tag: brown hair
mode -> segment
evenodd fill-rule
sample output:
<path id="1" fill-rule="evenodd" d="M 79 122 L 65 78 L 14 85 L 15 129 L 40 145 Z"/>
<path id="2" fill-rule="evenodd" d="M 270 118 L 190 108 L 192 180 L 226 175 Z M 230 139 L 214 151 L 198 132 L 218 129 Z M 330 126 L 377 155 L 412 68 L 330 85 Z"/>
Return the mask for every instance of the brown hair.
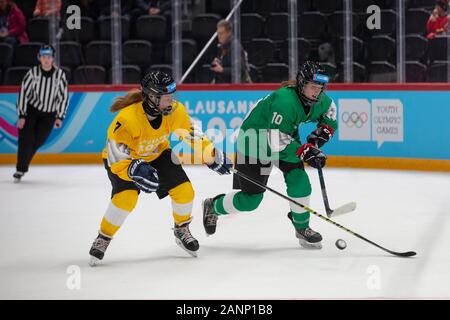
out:
<path id="1" fill-rule="evenodd" d="M 143 100 L 141 92 L 139 89 L 134 89 L 130 91 L 124 96 L 123 96 L 116 98 L 114 102 L 110 108 L 110 111 L 114 113 L 115 112 L 120 110 L 130 105 Z"/>
<path id="2" fill-rule="evenodd" d="M 284 81 L 281 83 L 281 87 L 296 87 L 297 85 L 297 81 L 295 80 L 286 80 L 288 81 Z"/>
<path id="3" fill-rule="evenodd" d="M 224 28 L 227 32 L 231 32 L 232 30 L 232 26 L 231 22 L 228 21 L 224 19 L 220 20 L 217 24 L 217 28 L 221 27 L 225 27 Z"/>

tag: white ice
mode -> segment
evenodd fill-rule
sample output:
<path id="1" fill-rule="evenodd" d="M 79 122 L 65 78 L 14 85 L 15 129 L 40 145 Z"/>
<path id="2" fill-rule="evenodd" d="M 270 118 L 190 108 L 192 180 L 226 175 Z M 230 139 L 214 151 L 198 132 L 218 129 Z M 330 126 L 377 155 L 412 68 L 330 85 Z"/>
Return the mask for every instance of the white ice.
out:
<path id="1" fill-rule="evenodd" d="M 355 212 L 336 218 L 337 222 L 387 248 L 398 251 L 418 251 L 415 258 L 395 257 L 311 215 L 311 226 L 323 234 L 323 250 L 309 251 L 300 248 L 292 226 L 287 218 L 288 202 L 268 192 L 260 208 L 252 213 L 220 218 L 217 233 L 207 238 L 202 227 L 201 199 L 231 190 L 231 176 L 219 176 L 202 166 L 186 166 L 186 170 L 194 185 L 196 196 L 191 229 L 201 244 L 198 258 L 192 258 L 175 244 L 171 228 L 173 223 L 169 198 L 159 201 L 155 195 L 141 194 L 138 204 L 112 242 L 101 265 L 94 268 L 88 267 L 88 252 L 110 198 L 110 183 L 102 166 L 33 166 L 20 184 L 12 184 L 13 166 L 0 167 L 1 226 L 0 237 L 0 299 L 260 299 L 364 298 L 450 298 L 450 175 L 446 173 L 430 173 L 324 168 L 331 206 L 336 207 L 354 200 L 359 205 Z M 323 214 L 324 209 L 316 172 L 307 169 L 314 190 L 310 206 Z M 269 185 L 278 190 L 285 192 L 281 172 L 272 172 Z M 339 237 L 347 241 L 347 248 L 341 252 L 333 245 Z"/>

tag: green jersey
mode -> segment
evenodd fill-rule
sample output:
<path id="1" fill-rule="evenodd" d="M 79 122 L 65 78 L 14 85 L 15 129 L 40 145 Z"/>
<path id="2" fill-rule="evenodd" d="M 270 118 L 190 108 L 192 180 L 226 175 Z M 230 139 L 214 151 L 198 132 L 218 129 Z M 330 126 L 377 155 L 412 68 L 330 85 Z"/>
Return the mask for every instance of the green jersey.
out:
<path id="1" fill-rule="evenodd" d="M 298 129 L 301 124 L 309 122 L 316 122 L 320 124 L 326 124 L 335 130 L 337 129 L 336 112 L 336 106 L 331 98 L 322 92 L 318 98 L 318 102 L 311 107 L 307 114 L 295 88 L 291 87 L 285 87 L 277 90 L 257 102 L 252 110 L 248 113 L 241 126 L 237 141 L 237 151 L 247 156 L 265 161 L 281 160 L 294 163 L 298 163 L 301 160 L 296 156 L 296 152 L 301 145 L 300 139 L 298 133 Z"/>

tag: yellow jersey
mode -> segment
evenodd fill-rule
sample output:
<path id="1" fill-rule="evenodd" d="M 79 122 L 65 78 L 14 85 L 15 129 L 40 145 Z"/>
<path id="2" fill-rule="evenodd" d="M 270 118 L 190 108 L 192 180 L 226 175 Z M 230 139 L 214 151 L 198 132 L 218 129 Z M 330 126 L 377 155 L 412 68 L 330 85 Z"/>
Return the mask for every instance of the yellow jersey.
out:
<path id="1" fill-rule="evenodd" d="M 162 116 L 161 124 L 157 128 L 153 128 L 144 110 L 141 102 L 134 103 L 120 110 L 110 125 L 107 132 L 107 142 L 102 154 L 103 159 L 106 159 L 112 172 L 124 180 L 131 181 L 127 173 L 129 165 L 133 159 L 142 159 L 148 162 L 152 161 L 159 157 L 163 151 L 169 148 L 170 144 L 168 139 L 172 132 L 177 135 L 179 139 L 188 143 L 195 151 L 201 149 L 204 161 L 212 158 L 213 150 L 213 144 L 201 131 L 192 124 L 183 104 L 174 100 L 174 109 L 172 113 Z"/>

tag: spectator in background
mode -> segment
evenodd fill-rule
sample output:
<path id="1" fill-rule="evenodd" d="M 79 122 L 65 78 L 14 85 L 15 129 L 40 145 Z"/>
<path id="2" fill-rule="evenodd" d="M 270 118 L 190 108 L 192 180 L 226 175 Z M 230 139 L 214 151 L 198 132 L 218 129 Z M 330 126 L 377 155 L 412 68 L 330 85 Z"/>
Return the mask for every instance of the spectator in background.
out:
<path id="1" fill-rule="evenodd" d="M 81 16 L 91 18 L 95 20 L 99 15 L 98 1 L 92 0 L 76 0 L 74 1 L 69 1 L 71 2 L 66 5 L 66 7 L 70 5 L 76 5 L 80 7 L 81 12 Z"/>
<path id="2" fill-rule="evenodd" d="M 120 1 L 121 9 L 120 7 L 121 13 L 121 15 L 127 17 L 130 21 L 130 23 L 133 23 L 134 21 L 138 16 L 140 11 L 135 6 L 134 0 L 122 0 Z M 100 17 L 111 16 L 116 16 L 117 14 L 116 12 L 112 11 L 113 7 L 112 6 L 112 1 L 110 0 L 97 0 L 100 10 Z"/>
<path id="3" fill-rule="evenodd" d="M 331 43 L 327 42 L 324 42 L 318 46 L 318 51 L 319 61 L 321 66 L 327 75 L 329 76 L 330 80 L 335 80 L 337 73 L 336 61 L 334 49 Z"/>
<path id="4" fill-rule="evenodd" d="M 142 14 L 155 15 L 166 14 L 170 14 L 171 6 L 171 5 L 170 1 L 146 0 L 136 0 L 136 7 L 140 9 L 141 13 Z"/>
<path id="5" fill-rule="evenodd" d="M 447 13 L 448 5 L 445 0 L 438 0 L 434 9 L 427 23 L 427 39 L 433 39 L 437 35 L 446 34 L 448 29 L 448 17 Z"/>
<path id="6" fill-rule="evenodd" d="M 230 22 L 225 20 L 220 20 L 217 25 L 218 47 L 218 53 L 212 62 L 210 70 L 214 71 L 214 77 L 212 83 L 231 83 L 231 54 L 232 32 L 232 26 Z M 239 47 L 241 58 L 241 83 L 251 83 L 247 54 L 239 43 Z"/>
<path id="7" fill-rule="evenodd" d="M 13 2 L 9 0 L 0 0 L 0 42 L 10 43 L 8 44 L 14 45 L 18 43 L 27 43 L 29 40 L 26 31 L 26 20 L 23 13 L 17 5 Z"/>
<path id="8" fill-rule="evenodd" d="M 54 14 L 59 18 L 60 18 L 61 5 L 61 0 L 37 0 L 34 12 L 33 11 L 33 16 L 38 17 L 47 17 Z"/>

